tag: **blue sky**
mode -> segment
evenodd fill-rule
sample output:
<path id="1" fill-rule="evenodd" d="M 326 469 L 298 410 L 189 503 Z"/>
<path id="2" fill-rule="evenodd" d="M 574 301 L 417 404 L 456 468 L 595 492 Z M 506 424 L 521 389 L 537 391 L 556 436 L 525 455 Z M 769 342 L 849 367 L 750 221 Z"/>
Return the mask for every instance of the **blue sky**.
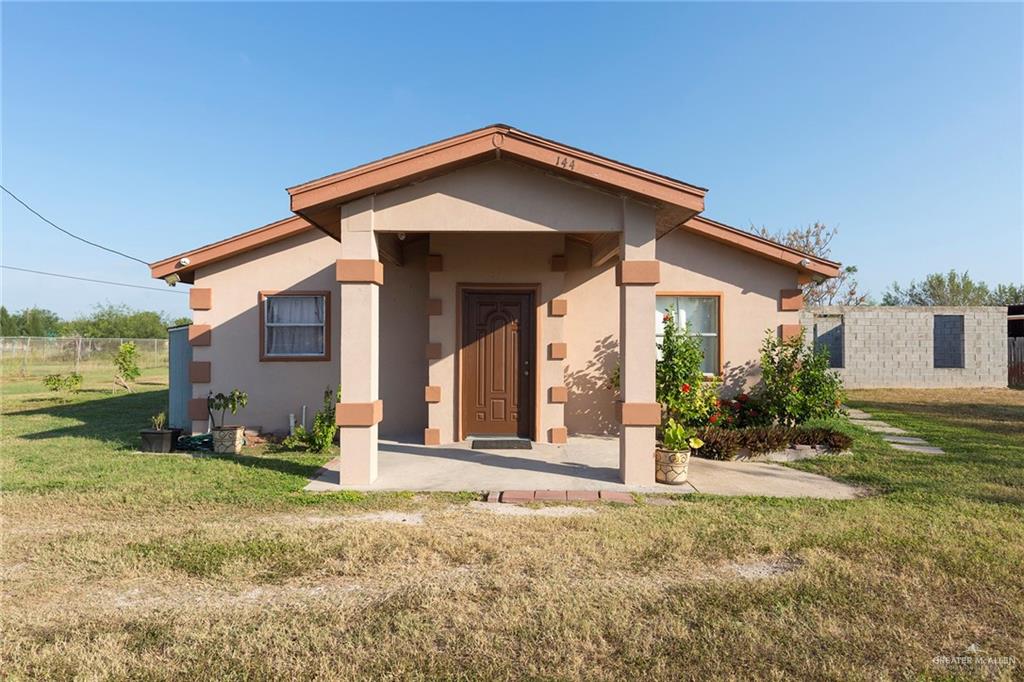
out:
<path id="1" fill-rule="evenodd" d="M 709 188 L 705 215 L 734 225 L 785 228 L 819 220 L 840 226 L 833 256 L 860 268 L 862 284 L 877 296 L 889 282 L 956 267 L 992 283 L 1024 278 L 1022 131 L 1024 12 L 1020 4 L 568 4 L 14 4 L 2 5 L 2 181 L 54 222 L 148 262 L 288 216 L 285 187 L 492 122 L 502 122 Z M 3 203 L 3 263 L 153 286 L 144 267 L 80 244 L 48 228 L 5 197 Z M 105 301 L 184 314 L 188 297 L 63 281 L 4 271 L 2 299 L 10 309 L 39 304 L 70 316 Z"/>

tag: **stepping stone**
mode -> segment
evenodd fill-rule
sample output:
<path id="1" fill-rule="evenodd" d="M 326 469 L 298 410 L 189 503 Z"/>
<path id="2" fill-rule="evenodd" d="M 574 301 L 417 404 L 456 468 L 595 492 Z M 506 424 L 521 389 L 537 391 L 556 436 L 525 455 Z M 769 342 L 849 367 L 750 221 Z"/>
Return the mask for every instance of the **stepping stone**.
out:
<path id="1" fill-rule="evenodd" d="M 883 422 L 858 422 L 858 424 L 868 430 L 876 433 L 902 435 L 906 435 L 909 433 L 900 428 L 891 426 Z"/>
<path id="2" fill-rule="evenodd" d="M 850 419 L 855 420 L 867 420 L 872 418 L 871 415 L 861 410 L 854 408 L 847 408 L 847 412 Z"/>
<path id="3" fill-rule="evenodd" d="M 625 492 L 601 490 L 599 493 L 599 499 L 606 502 L 614 502 L 622 504 L 634 504 L 635 501 L 631 494 Z"/>
<path id="4" fill-rule="evenodd" d="M 890 443 L 894 443 L 910 445 L 928 445 L 928 442 L 923 439 L 917 437 L 886 434 L 882 436 L 882 439 Z"/>
<path id="5" fill-rule="evenodd" d="M 891 447 L 895 449 L 904 451 L 936 455 L 945 454 L 942 449 L 934 446 L 926 445 L 891 443 Z"/>

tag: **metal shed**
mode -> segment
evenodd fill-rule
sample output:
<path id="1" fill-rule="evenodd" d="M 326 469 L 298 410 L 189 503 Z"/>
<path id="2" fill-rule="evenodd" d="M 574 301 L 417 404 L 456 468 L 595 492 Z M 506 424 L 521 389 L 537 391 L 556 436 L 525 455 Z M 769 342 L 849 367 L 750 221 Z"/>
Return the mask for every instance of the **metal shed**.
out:
<path id="1" fill-rule="evenodd" d="M 192 348 L 189 342 L 188 333 L 189 325 L 181 325 L 168 328 L 169 345 L 168 350 L 169 361 L 168 422 L 170 427 L 182 429 L 186 432 L 190 431 L 191 423 L 188 418 L 188 402 L 192 395 L 192 390 L 189 373 L 189 369 L 192 358 Z"/>

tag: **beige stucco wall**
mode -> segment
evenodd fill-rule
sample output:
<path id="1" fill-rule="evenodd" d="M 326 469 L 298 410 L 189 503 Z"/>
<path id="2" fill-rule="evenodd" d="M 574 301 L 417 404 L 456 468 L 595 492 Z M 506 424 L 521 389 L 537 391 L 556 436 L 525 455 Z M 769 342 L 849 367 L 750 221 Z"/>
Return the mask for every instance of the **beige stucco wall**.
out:
<path id="1" fill-rule="evenodd" d="M 661 264 L 661 282 L 656 288 L 658 293 L 685 292 L 716 292 L 721 294 L 722 316 L 722 361 L 727 393 L 733 393 L 743 386 L 749 387 L 759 379 L 758 361 L 760 344 L 767 329 L 776 334 L 779 325 L 799 323 L 799 312 L 779 312 L 780 290 L 797 288 L 797 273 L 792 269 L 678 229 L 657 241 L 657 256 Z M 570 314 L 566 321 L 567 360 L 566 365 L 566 383 L 570 389 L 566 412 L 566 425 L 570 433 L 617 433 L 614 411 L 615 392 L 607 386 L 607 378 L 618 363 L 618 334 L 619 316 L 613 263 L 597 269 L 590 268 L 589 251 L 585 246 L 569 241 L 569 268 L 565 280 L 565 296 L 569 302 Z"/>
<path id="2" fill-rule="evenodd" d="M 535 403 L 540 417 L 538 440 L 547 441 L 549 429 L 563 426 L 563 405 L 549 403 L 548 392 L 549 387 L 563 384 L 564 361 L 548 359 L 548 343 L 564 341 L 564 318 L 550 316 L 547 311 L 550 300 L 561 295 L 565 273 L 551 271 L 551 256 L 564 252 L 565 236 L 546 234 L 456 234 L 443 233 L 430 235 L 430 252 L 443 257 L 443 271 L 430 273 L 430 298 L 442 300 L 442 315 L 430 316 L 429 329 L 430 341 L 442 345 L 442 359 L 429 361 L 429 384 L 441 387 L 442 402 L 430 405 L 429 418 L 430 427 L 440 429 L 441 443 L 453 441 L 458 428 L 455 396 L 458 390 L 457 343 L 459 336 L 456 326 L 457 284 L 497 284 L 540 285 L 540 294 L 537 303 L 537 330 L 540 346 L 537 356 L 540 371 L 535 376 Z"/>
<path id="3" fill-rule="evenodd" d="M 213 307 L 208 311 L 193 311 L 193 322 L 213 327 L 211 346 L 193 348 L 193 360 L 211 362 L 211 384 L 193 384 L 193 397 L 204 398 L 210 390 L 223 393 L 237 387 L 249 393 L 249 404 L 233 421 L 270 432 L 287 432 L 289 412 L 300 418 L 302 406 L 307 405 L 307 426 L 320 406 L 324 388 L 337 389 L 339 382 L 340 296 L 334 268 L 340 252 L 339 242 L 317 230 L 311 231 L 198 270 L 194 286 L 212 289 Z M 380 350 L 388 360 L 381 365 L 380 394 L 387 407 L 379 431 L 386 437 L 420 436 L 427 420 L 422 390 L 427 376 L 421 353 L 426 339 L 426 241 L 421 246 L 408 249 L 405 267 L 385 266 L 385 284 L 381 289 Z M 259 362 L 259 291 L 331 291 L 331 357 L 330 361 Z M 206 422 L 194 422 L 193 431 L 204 431 Z"/>
<path id="4" fill-rule="evenodd" d="M 358 202 L 361 219 L 375 230 L 431 231 L 428 238 L 404 242 L 404 266 L 386 265 L 384 283 L 379 292 L 379 395 L 385 405 L 381 436 L 420 440 L 426 427 L 439 430 L 441 442 L 450 442 L 458 436 L 458 389 L 456 309 L 458 284 L 539 285 L 536 328 L 538 336 L 534 428 L 538 439 L 548 441 L 551 430 L 566 426 L 570 433 L 615 433 L 615 394 L 606 381 L 619 360 L 619 297 L 613 261 L 599 268 L 591 267 L 590 247 L 567 236 L 570 231 L 596 233 L 619 230 L 626 214 L 650 214 L 651 208 L 511 163 L 493 161 Z M 193 397 L 237 387 L 250 393 L 250 404 L 236 420 L 269 431 L 285 431 L 289 412 L 298 415 L 305 404 L 310 414 L 319 407 L 323 389 L 339 385 L 340 290 L 335 278 L 335 260 L 342 256 L 340 243 L 314 229 L 283 241 L 198 270 L 195 286 L 213 289 L 213 310 L 194 312 L 194 323 L 212 325 L 212 346 L 194 348 L 194 360 L 212 362 L 212 383 L 193 386 Z M 658 292 L 720 292 L 722 304 L 722 356 L 725 379 L 731 390 L 756 381 L 758 349 L 766 330 L 799 323 L 799 312 L 779 312 L 779 292 L 797 286 L 796 271 L 722 244 L 678 230 L 658 240 L 656 250 L 662 268 Z M 331 360 L 320 362 L 259 362 L 259 290 L 329 290 L 332 295 Z M 550 402 L 549 388 L 561 385 L 570 387 L 567 405 Z M 559 341 L 568 344 L 567 360 L 549 360 L 548 346 Z M 554 297 L 568 300 L 566 317 L 551 316 L 548 304 Z M 428 405 L 424 400 L 424 386 L 440 386 L 442 402 Z M 441 343 L 442 358 L 427 361 L 424 350 L 429 342 Z M 441 255 L 443 270 L 427 272 L 427 254 Z M 552 271 L 551 257 L 566 254 L 568 271 Z M 427 317 L 427 301 L 432 298 L 442 301 L 442 314 Z"/>
<path id="5" fill-rule="evenodd" d="M 459 170 L 373 197 L 373 228 L 380 231 L 479 232 L 619 232 L 622 219 L 622 201 L 619 196 L 526 166 L 507 161 L 492 161 Z"/>

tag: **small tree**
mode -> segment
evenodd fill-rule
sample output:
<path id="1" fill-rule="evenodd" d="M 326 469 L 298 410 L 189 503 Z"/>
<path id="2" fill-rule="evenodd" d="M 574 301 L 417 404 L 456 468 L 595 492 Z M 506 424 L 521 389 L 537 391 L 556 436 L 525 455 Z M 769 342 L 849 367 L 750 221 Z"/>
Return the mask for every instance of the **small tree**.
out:
<path id="1" fill-rule="evenodd" d="M 658 402 L 662 405 L 664 423 L 671 421 L 687 426 L 703 426 L 711 422 L 711 416 L 717 412 L 717 400 L 719 381 L 716 377 L 705 377 L 702 367 L 704 357 L 699 338 L 689 333 L 689 328 L 680 331 L 672 314 L 667 312 L 663 318 L 663 339 L 659 347 L 661 355 L 656 365 L 656 393 Z"/>
<path id="2" fill-rule="evenodd" d="M 114 391 L 119 386 L 129 392 L 133 392 L 132 383 L 140 376 L 141 372 L 138 366 L 138 352 L 135 343 L 131 342 L 126 342 L 121 344 L 114 359 L 115 370 L 114 385 Z"/>
<path id="3" fill-rule="evenodd" d="M 50 390 L 58 394 L 61 399 L 66 401 L 72 395 L 80 392 L 83 380 L 82 375 L 76 372 L 72 372 L 67 375 L 57 374 L 46 375 L 43 381 L 44 385 Z"/>
<path id="4" fill-rule="evenodd" d="M 761 359 L 762 379 L 756 390 L 756 396 L 763 409 L 777 422 L 784 425 L 796 425 L 813 418 L 827 418 L 839 413 L 843 398 L 842 382 L 837 373 L 829 369 L 829 355 L 826 349 L 815 352 L 804 343 L 803 334 L 781 341 L 772 330 L 768 330 L 761 347 Z"/>
<path id="5" fill-rule="evenodd" d="M 232 389 L 228 394 L 220 393 L 214 394 L 210 393 L 207 400 L 208 406 L 208 410 L 215 427 L 223 427 L 227 411 L 230 411 L 232 415 L 236 414 L 239 409 L 245 407 L 248 401 L 248 395 L 244 392 L 238 389 Z M 216 410 L 220 412 L 220 419 L 219 423 L 214 419 L 213 414 Z"/>

